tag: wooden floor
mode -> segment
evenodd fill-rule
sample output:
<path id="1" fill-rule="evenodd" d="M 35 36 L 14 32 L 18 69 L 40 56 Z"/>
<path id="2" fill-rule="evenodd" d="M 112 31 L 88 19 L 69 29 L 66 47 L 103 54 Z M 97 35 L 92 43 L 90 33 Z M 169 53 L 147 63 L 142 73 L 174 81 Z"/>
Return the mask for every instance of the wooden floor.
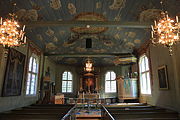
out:
<path id="1" fill-rule="evenodd" d="M 58 120 L 62 118 L 74 105 L 58 105 L 52 104 L 49 104 L 45 105 L 33 105 L 21 108 L 7 112 L 1 113 L 0 116 L 0 120 Z"/>

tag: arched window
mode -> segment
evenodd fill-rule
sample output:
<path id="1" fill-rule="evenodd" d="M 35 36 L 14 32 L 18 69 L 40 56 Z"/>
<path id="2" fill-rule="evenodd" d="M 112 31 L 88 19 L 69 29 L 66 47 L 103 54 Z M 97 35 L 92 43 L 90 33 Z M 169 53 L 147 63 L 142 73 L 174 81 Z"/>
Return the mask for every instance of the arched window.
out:
<path id="1" fill-rule="evenodd" d="M 72 81 L 73 77 L 72 79 L 72 73 L 67 71 L 65 71 L 62 75 L 62 91 L 63 93 L 67 93 L 72 92 Z"/>
<path id="2" fill-rule="evenodd" d="M 27 80 L 26 95 L 35 95 L 36 93 L 37 84 L 38 74 L 38 63 L 37 58 L 31 56 L 29 62 L 28 75 Z"/>
<path id="3" fill-rule="evenodd" d="M 140 70 L 139 68 L 140 72 L 140 81 L 141 93 L 144 94 L 151 94 L 151 88 L 150 81 L 150 77 L 149 64 L 148 59 L 146 55 L 144 55 L 140 57 L 139 66 Z"/>
<path id="4" fill-rule="evenodd" d="M 116 92 L 116 79 L 115 81 L 116 76 L 115 72 L 111 71 L 110 71 L 106 73 L 105 76 L 105 92 L 107 93 L 111 93 Z"/>

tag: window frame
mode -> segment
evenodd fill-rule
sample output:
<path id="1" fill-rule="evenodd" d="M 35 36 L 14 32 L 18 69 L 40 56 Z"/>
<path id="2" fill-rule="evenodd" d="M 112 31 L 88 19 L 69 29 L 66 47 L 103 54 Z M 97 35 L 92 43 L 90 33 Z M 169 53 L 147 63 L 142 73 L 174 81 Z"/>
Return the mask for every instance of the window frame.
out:
<path id="1" fill-rule="evenodd" d="M 61 92 L 66 94 L 71 93 L 73 93 L 73 75 L 71 71 L 65 71 L 62 73 L 62 78 L 61 76 L 62 81 L 61 88 Z M 71 92 L 67 92 L 68 86 L 68 81 L 71 81 L 72 85 L 71 83 Z M 66 92 L 63 92 L 63 81 L 67 82 L 66 83 L 66 88 L 65 86 Z M 66 80 L 63 80 L 63 74 L 66 72 L 67 72 Z M 68 73 L 70 73 L 72 77 L 72 80 L 68 80 Z"/>
<path id="2" fill-rule="evenodd" d="M 145 54 L 141 56 L 140 55 L 139 62 L 139 73 L 140 87 L 140 93 L 143 95 L 151 95 L 152 93 L 151 87 L 151 83 L 150 70 L 149 59 Z M 142 79 L 143 75 L 145 76 L 145 80 Z M 141 64 L 144 64 L 144 71 L 142 68 L 143 65 Z M 145 88 L 147 89 L 144 89 Z"/>
<path id="3" fill-rule="evenodd" d="M 115 79 L 116 77 L 116 73 L 114 71 L 110 70 L 109 72 L 108 70 L 105 74 L 105 93 L 116 93 L 117 91 L 117 83 L 116 79 L 113 80 L 111 76 L 112 71 L 115 75 Z M 106 82 L 109 81 L 110 83 L 110 91 L 107 92 L 106 87 Z M 112 87 L 113 88 L 111 83 L 113 83 L 111 82 L 115 81 L 115 88 L 116 86 L 115 91 L 112 91 Z M 110 72 L 110 80 L 106 80 L 106 75 Z"/>
<path id="4" fill-rule="evenodd" d="M 26 96 L 36 96 L 37 94 L 38 79 L 39 75 L 39 60 L 37 56 L 33 54 L 32 54 L 29 59 L 28 64 L 27 78 L 26 85 L 26 91 L 25 92 Z M 32 84 L 33 79 L 32 78 L 33 74 L 35 77 L 34 89 L 33 94 L 31 94 Z M 34 62 L 34 59 L 35 60 L 36 66 L 36 72 L 33 71 L 34 67 L 33 69 L 34 64 L 33 66 Z M 28 85 L 28 82 L 29 80 L 29 87 L 30 85 L 29 90 L 27 94 Z M 29 73 L 30 75 L 30 80 L 27 79 L 29 79 Z M 31 68 L 28 67 L 32 66 L 31 67 Z M 32 57 L 32 62 L 31 60 Z M 31 66 L 30 64 L 31 62 Z"/>

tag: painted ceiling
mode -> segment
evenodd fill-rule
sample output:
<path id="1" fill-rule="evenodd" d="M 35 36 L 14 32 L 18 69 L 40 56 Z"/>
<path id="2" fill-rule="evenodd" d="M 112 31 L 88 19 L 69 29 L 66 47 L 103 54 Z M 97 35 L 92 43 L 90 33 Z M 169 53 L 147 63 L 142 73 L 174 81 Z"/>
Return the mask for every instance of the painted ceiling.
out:
<path id="1" fill-rule="evenodd" d="M 48 25 L 45 23 L 49 22 L 67 21 L 71 22 L 76 21 L 95 21 L 104 22 L 108 21 L 129 22 L 134 22 L 147 23 L 151 22 L 158 17 L 161 10 L 160 0 L 0 0 L 0 16 L 7 16 L 9 12 L 13 11 L 17 14 L 19 21 L 26 23 L 32 23 L 36 24 L 37 22 L 46 24 L 39 26 L 26 26 L 26 34 L 29 40 L 33 41 L 44 51 L 46 55 L 50 55 L 49 57 L 59 64 L 82 64 L 86 57 L 74 56 L 66 56 L 68 55 L 85 54 L 83 55 L 92 54 L 96 55 L 101 54 L 119 54 L 124 53 L 131 54 L 135 51 L 133 50 L 138 48 L 146 41 L 150 39 L 150 28 L 134 28 L 114 26 L 88 26 L 88 28 L 86 24 L 83 26 L 73 25 Z M 180 0 L 164 0 L 164 7 L 172 16 L 176 15 L 180 15 Z M 103 56 L 99 57 L 91 57 L 96 65 L 114 65 L 114 61 L 117 56 L 112 57 Z M 86 48 L 86 38 L 92 38 L 92 48 Z M 16 3 L 17 5 L 14 10 L 11 3 Z M 129 63 L 126 61 L 121 63 L 123 64 Z"/>

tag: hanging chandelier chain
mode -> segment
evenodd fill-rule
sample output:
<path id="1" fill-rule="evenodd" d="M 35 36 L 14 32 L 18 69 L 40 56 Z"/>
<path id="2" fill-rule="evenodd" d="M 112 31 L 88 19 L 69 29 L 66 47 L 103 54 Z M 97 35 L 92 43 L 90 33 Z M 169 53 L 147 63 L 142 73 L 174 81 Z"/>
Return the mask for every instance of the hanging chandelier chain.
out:
<path id="1" fill-rule="evenodd" d="M 162 0 L 160 2 L 162 11 L 164 11 L 163 2 Z"/>

